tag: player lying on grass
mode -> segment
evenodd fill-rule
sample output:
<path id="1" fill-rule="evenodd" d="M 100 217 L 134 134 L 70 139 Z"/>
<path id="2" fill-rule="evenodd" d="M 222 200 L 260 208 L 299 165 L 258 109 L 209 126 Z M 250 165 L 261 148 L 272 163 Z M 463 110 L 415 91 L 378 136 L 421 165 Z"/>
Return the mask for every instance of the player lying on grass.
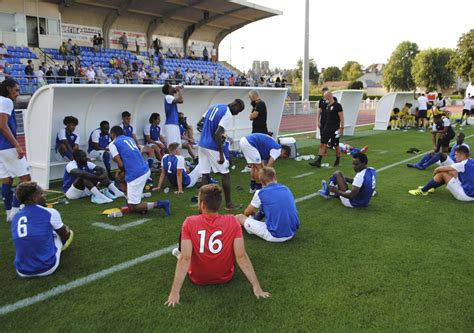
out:
<path id="1" fill-rule="evenodd" d="M 68 162 L 73 160 L 73 152 L 79 148 L 79 143 L 80 139 L 79 135 L 75 132 L 76 126 L 77 128 L 79 122 L 77 118 L 73 116 L 66 116 L 63 121 L 63 123 L 66 127 L 58 131 L 56 138 L 56 144 L 55 148 L 56 152 L 56 159 L 61 162 Z"/>
<path id="2" fill-rule="evenodd" d="M 357 148 L 348 144 L 343 143 L 339 143 L 339 146 L 342 154 L 352 155 L 360 152 L 364 153 L 368 151 L 368 147 L 367 145 L 361 148 Z M 331 149 L 335 149 L 335 147 L 333 147 L 332 148 L 331 143 L 329 143 L 328 146 L 331 146 Z"/>
<path id="3" fill-rule="evenodd" d="M 127 194 L 127 207 L 122 211 L 129 213 L 135 212 L 138 213 L 144 213 L 154 208 L 164 208 L 166 216 L 170 215 L 170 204 L 169 200 L 165 200 L 153 202 L 141 202 L 143 190 L 150 175 L 150 171 L 148 166 L 143 159 L 139 149 L 132 138 L 125 136 L 123 129 L 119 126 L 114 126 L 111 130 L 111 137 L 113 141 L 109 145 L 109 149 L 113 158 L 121 172 L 126 182 Z"/>
<path id="4" fill-rule="evenodd" d="M 434 171 L 434 177 L 424 186 L 414 190 L 410 190 L 408 194 L 419 196 L 425 196 L 433 192 L 437 188 L 446 185 L 447 190 L 450 191 L 455 198 L 460 201 L 474 201 L 474 160 L 470 158 L 469 149 L 465 146 L 460 146 L 455 149 L 455 158 L 457 163 L 447 166 L 443 166 L 437 167 Z"/>
<path id="5" fill-rule="evenodd" d="M 274 169 L 270 167 L 263 167 L 259 172 L 259 177 L 263 184 L 263 188 L 255 192 L 252 201 L 243 213 L 236 216 L 239 222 L 246 230 L 249 234 L 253 234 L 269 242 L 283 242 L 293 238 L 296 232 L 299 227 L 300 223 L 293 195 L 289 188 L 277 182 L 276 174 Z M 264 216 L 265 222 L 260 221 Z"/>
<path id="6" fill-rule="evenodd" d="M 437 152 L 433 151 L 425 155 L 421 160 L 416 163 L 412 164 L 407 164 L 407 167 L 414 168 L 421 170 L 423 170 L 432 165 L 436 163 L 443 166 L 451 165 L 456 163 L 455 154 L 455 149 L 460 146 L 465 146 L 469 149 L 468 145 L 464 143 L 465 134 L 461 132 L 457 135 L 457 139 L 456 144 L 452 146 L 451 150 L 449 155 L 443 152 Z"/>
<path id="7" fill-rule="evenodd" d="M 320 196 L 328 199 L 330 196 L 339 197 L 342 204 L 346 207 L 352 208 L 367 207 L 375 191 L 376 183 L 376 173 L 375 168 L 367 167 L 368 159 L 366 155 L 362 153 L 357 153 L 352 156 L 352 165 L 356 174 L 353 179 L 345 177 L 341 171 L 337 171 L 329 178 L 329 183 L 328 185 L 324 179 L 322 182 L 322 188 L 319 192 Z M 348 182 L 352 184 L 352 189 L 349 190 Z"/>
<path id="8" fill-rule="evenodd" d="M 46 208 L 46 198 L 40 186 L 33 182 L 23 182 L 17 188 L 16 195 L 21 204 L 25 205 L 23 209 L 14 216 L 12 223 L 12 238 L 16 253 L 14 264 L 17 274 L 21 277 L 26 277 L 45 276 L 53 274 L 59 266 L 60 261 L 61 251 L 66 250 L 73 240 L 73 232 L 69 229 L 67 225 L 63 224 L 59 212 L 52 208 Z"/>
<path id="9" fill-rule="evenodd" d="M 435 152 L 440 152 L 448 153 L 449 149 L 450 141 L 455 137 L 455 133 L 448 118 L 447 118 L 440 114 L 434 115 L 434 122 L 432 126 L 432 139 L 434 147 Z"/>
<path id="10" fill-rule="evenodd" d="M 289 146 L 279 144 L 269 135 L 258 133 L 253 133 L 240 139 L 240 147 L 245 158 L 246 158 L 247 164 L 251 166 L 251 170 L 250 193 L 255 193 L 255 191 L 262 188 L 262 184 L 258 176 L 260 171 L 265 165 L 271 167 L 272 167 L 275 162 L 278 158 L 286 158 L 290 155 L 291 151 Z"/>
<path id="11" fill-rule="evenodd" d="M 161 172 L 157 187 L 152 190 L 158 190 L 162 187 L 165 177 L 166 177 L 173 186 L 177 188 L 176 194 L 184 193 L 183 188 L 193 188 L 201 177 L 198 164 L 191 173 L 187 168 L 184 157 L 181 155 L 181 151 L 179 143 L 171 143 L 168 147 L 168 154 L 163 156 Z"/>
<path id="12" fill-rule="evenodd" d="M 222 191 L 220 187 L 214 184 L 209 184 L 200 188 L 198 198 L 199 215 L 190 216 L 186 218 L 182 226 L 180 238 L 180 249 L 174 249 L 172 254 L 178 257 L 174 279 L 171 290 L 165 305 L 172 306 L 179 304 L 180 300 L 180 291 L 187 273 L 192 283 L 198 285 L 221 284 L 229 282 L 234 276 L 234 259 L 249 281 L 252 286 L 254 295 L 258 298 L 265 298 L 270 297 L 270 293 L 263 291 L 245 249 L 241 226 L 233 215 L 222 215 L 218 213 L 222 200 Z"/>
<path id="13" fill-rule="evenodd" d="M 144 135 L 146 146 L 153 150 L 156 158 L 160 161 L 165 152 L 166 146 L 165 138 L 161 134 L 161 128 L 159 125 L 161 121 L 160 114 L 156 113 L 152 113 L 149 118 L 149 124 L 146 125 L 144 129 Z"/>
<path id="14" fill-rule="evenodd" d="M 115 198 L 124 197 L 124 193 L 119 190 L 110 180 L 105 169 L 89 161 L 85 152 L 81 150 L 76 150 L 73 155 L 74 160 L 68 163 L 66 166 L 64 174 L 63 190 L 67 198 L 71 200 L 87 197 L 92 195 L 91 202 L 98 204 L 111 203 Z M 103 193 L 96 187 L 99 185 L 106 188 L 105 192 Z"/>
<path id="15" fill-rule="evenodd" d="M 114 178 L 111 172 L 111 157 L 108 148 L 110 141 L 110 136 L 109 129 L 110 131 L 110 126 L 109 122 L 104 120 L 100 122 L 100 127 L 91 132 L 88 143 L 88 151 L 89 157 L 103 162 L 110 180 L 113 180 Z"/>

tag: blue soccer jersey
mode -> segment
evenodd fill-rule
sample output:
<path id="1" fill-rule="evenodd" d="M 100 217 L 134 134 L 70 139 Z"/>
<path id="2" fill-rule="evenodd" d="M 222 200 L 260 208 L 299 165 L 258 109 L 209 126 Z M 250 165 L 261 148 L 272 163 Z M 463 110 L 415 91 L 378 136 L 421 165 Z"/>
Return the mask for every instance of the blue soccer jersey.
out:
<path id="1" fill-rule="evenodd" d="M 265 222 L 268 230 L 272 236 L 277 238 L 292 237 L 296 232 L 299 227 L 300 223 L 295 203 L 294 198 L 289 188 L 281 184 L 275 182 L 269 184 L 262 189 L 256 192 L 250 204 L 257 209 L 261 206 L 265 215 Z"/>
<path id="2" fill-rule="evenodd" d="M 107 148 L 110 142 L 110 135 L 109 133 L 103 134 L 100 128 L 98 128 L 91 132 L 88 143 L 88 153 L 89 153 L 95 149 L 93 144 L 96 143 L 98 144 L 99 148 L 103 149 Z"/>
<path id="3" fill-rule="evenodd" d="M 15 138 L 16 138 L 17 127 L 16 118 L 16 113 L 14 109 L 14 105 L 12 100 L 6 97 L 0 96 L 0 113 L 7 114 L 8 116 L 8 120 L 7 125 Z M 8 149 L 15 148 L 5 137 L 0 131 L 0 150 L 4 150 Z"/>
<path id="4" fill-rule="evenodd" d="M 474 197 L 474 159 L 471 158 L 450 166 L 455 169 L 458 173 L 458 178 L 464 191 L 466 195 L 470 197 Z"/>
<path id="5" fill-rule="evenodd" d="M 166 118 L 166 120 L 165 124 L 168 125 L 178 125 L 179 123 L 179 119 L 178 108 L 176 103 L 173 103 L 174 97 L 175 96 L 170 95 L 166 95 L 164 101 L 164 106 Z"/>
<path id="6" fill-rule="evenodd" d="M 151 140 L 156 141 L 154 142 L 160 141 L 161 131 L 161 129 L 159 125 L 151 124 L 147 124 L 144 129 L 144 135 L 149 135 Z"/>
<path id="7" fill-rule="evenodd" d="M 112 157 L 119 155 L 121 158 L 125 171 L 125 179 L 127 183 L 128 183 L 142 176 L 148 172 L 149 168 L 147 164 L 143 158 L 140 151 L 136 145 L 134 140 L 124 135 L 120 135 L 122 136 L 117 137 L 113 142 L 109 144 L 109 149 Z"/>
<path id="8" fill-rule="evenodd" d="M 66 193 L 72 185 L 76 179 L 76 177 L 72 175 L 71 176 L 71 171 L 75 169 L 77 169 L 91 173 L 94 173 L 94 169 L 97 168 L 95 164 L 91 162 L 87 162 L 87 164 L 86 165 L 82 167 L 78 166 L 77 162 L 75 161 L 70 161 L 66 166 L 64 174 L 63 189 L 64 193 Z"/>
<path id="9" fill-rule="evenodd" d="M 79 145 L 79 142 L 80 138 L 78 134 L 74 132 L 69 132 L 64 128 L 60 130 L 59 130 L 56 137 L 56 144 L 55 148 L 57 153 L 59 146 L 62 142 L 62 141 L 67 140 L 72 149 L 76 144 Z"/>
<path id="10" fill-rule="evenodd" d="M 162 162 L 162 167 L 165 168 L 167 178 L 173 186 L 177 187 L 177 170 L 180 169 L 182 170 L 182 186 L 187 187 L 191 182 L 191 177 L 187 174 L 185 166 L 185 161 L 183 156 L 177 155 L 168 155 L 168 154 L 163 157 Z"/>
<path id="11" fill-rule="evenodd" d="M 199 146 L 205 148 L 212 150 L 218 151 L 217 144 L 215 137 L 215 133 L 219 126 L 223 127 L 226 131 L 230 128 L 232 119 L 232 115 L 227 105 L 223 104 L 218 104 L 210 107 L 204 116 L 204 121 L 200 140 L 199 141 Z"/>
<path id="12" fill-rule="evenodd" d="M 53 231 L 60 229 L 63 225 L 60 215 L 57 210 L 36 205 L 27 205 L 14 216 L 11 227 L 12 233 L 12 238 L 16 253 L 14 265 L 17 271 L 25 275 L 34 275 L 43 273 L 55 266 L 57 249 L 54 240 Z"/>
<path id="13" fill-rule="evenodd" d="M 271 156 L 276 160 L 280 155 L 281 145 L 276 142 L 271 136 L 264 134 L 259 133 L 256 133 L 246 136 L 246 138 L 250 145 L 258 150 L 261 159 L 265 161 L 269 160 Z M 275 150 L 273 154 L 271 154 L 271 150 Z"/>
<path id="14" fill-rule="evenodd" d="M 123 122 L 119 125 L 123 130 L 124 132 L 124 136 L 131 137 L 133 137 L 133 134 L 136 134 L 136 131 L 134 127 L 130 124 L 126 126 Z"/>
<path id="15" fill-rule="evenodd" d="M 367 207 L 372 197 L 375 190 L 376 184 L 376 172 L 374 168 L 367 168 L 357 173 L 353 180 L 352 186 L 360 188 L 359 192 L 355 198 L 349 200 L 353 207 Z"/>

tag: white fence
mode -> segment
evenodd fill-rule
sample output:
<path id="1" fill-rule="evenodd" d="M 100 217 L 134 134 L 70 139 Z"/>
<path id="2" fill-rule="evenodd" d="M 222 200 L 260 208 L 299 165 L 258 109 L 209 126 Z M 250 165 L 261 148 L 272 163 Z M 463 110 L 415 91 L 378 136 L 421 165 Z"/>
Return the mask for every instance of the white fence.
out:
<path id="1" fill-rule="evenodd" d="M 286 101 L 284 105 L 283 114 L 284 116 L 295 115 L 302 115 L 313 114 L 317 112 L 319 102 L 317 101 L 306 102 L 298 101 Z M 375 110 L 377 107 L 379 100 L 377 99 L 372 100 L 368 99 L 369 100 L 361 100 L 359 108 L 360 111 Z"/>

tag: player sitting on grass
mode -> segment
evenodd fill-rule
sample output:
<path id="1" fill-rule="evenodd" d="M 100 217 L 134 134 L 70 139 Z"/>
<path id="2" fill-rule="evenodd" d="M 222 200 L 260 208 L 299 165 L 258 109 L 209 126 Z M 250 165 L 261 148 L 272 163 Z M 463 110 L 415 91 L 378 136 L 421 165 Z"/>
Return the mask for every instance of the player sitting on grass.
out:
<path id="1" fill-rule="evenodd" d="M 100 127 L 91 132 L 89 139 L 88 146 L 88 151 L 89 157 L 98 160 L 103 161 L 105 168 L 106 168 L 109 179 L 113 180 L 114 178 L 111 172 L 111 157 L 108 148 L 110 141 L 110 132 L 109 134 L 110 127 L 109 122 L 105 121 L 100 122 Z"/>
<path id="2" fill-rule="evenodd" d="M 160 162 L 165 151 L 166 147 L 164 138 L 161 134 L 161 128 L 159 125 L 161 121 L 160 115 L 157 113 L 152 113 L 149 118 L 149 124 L 146 125 L 144 129 L 144 134 L 146 146 L 153 150 L 156 157 Z"/>
<path id="3" fill-rule="evenodd" d="M 355 177 L 352 179 L 345 177 L 341 171 L 337 171 L 329 178 L 329 186 L 324 179 L 322 182 L 322 188 L 319 192 L 321 197 L 328 198 L 334 194 L 334 197 L 339 197 L 342 204 L 346 207 L 352 208 L 367 207 L 375 191 L 376 183 L 376 173 L 375 168 L 367 167 L 368 159 L 366 155 L 362 153 L 357 153 L 352 156 L 353 158 L 352 164 L 353 168 L 356 173 Z M 352 190 L 349 190 L 348 183 L 352 183 Z"/>
<path id="4" fill-rule="evenodd" d="M 425 196 L 433 192 L 437 188 L 446 185 L 447 190 L 450 191 L 455 198 L 460 201 L 474 201 L 474 160 L 469 157 L 470 156 L 469 149 L 465 146 L 460 146 L 455 149 L 455 158 L 457 162 L 453 165 L 437 167 L 434 171 L 434 177 L 424 186 L 414 190 L 410 190 L 409 194 L 417 196 Z"/>
<path id="5" fill-rule="evenodd" d="M 150 175 L 150 170 L 142 157 L 139 149 L 132 138 L 125 136 L 122 128 L 118 126 L 114 126 L 111 130 L 111 137 L 113 141 L 109 145 L 109 149 L 112 156 L 118 167 L 123 175 L 126 182 L 127 192 L 127 206 L 123 211 L 127 213 L 137 212 L 138 213 L 144 213 L 154 208 L 164 208 L 166 216 L 170 215 L 170 204 L 169 200 L 165 200 L 153 202 L 141 202 L 143 190 Z"/>
<path id="6" fill-rule="evenodd" d="M 443 152 L 437 152 L 433 151 L 425 155 L 421 160 L 416 163 L 412 164 L 407 164 L 407 166 L 412 168 L 416 168 L 420 170 L 423 170 L 432 165 L 436 163 L 443 166 L 451 165 L 456 163 L 455 154 L 455 149 L 460 146 L 465 146 L 469 149 L 468 145 L 464 143 L 465 134 L 461 132 L 458 135 L 456 144 L 452 146 L 451 151 L 449 155 Z"/>
<path id="7" fill-rule="evenodd" d="M 14 216 L 12 223 L 12 238 L 16 253 L 14 264 L 17 274 L 21 277 L 26 277 L 45 276 L 53 274 L 58 267 L 60 262 L 61 251 L 66 250 L 73 240 L 73 232 L 66 225 L 62 223 L 61 217 L 58 211 L 52 208 L 46 208 L 46 198 L 41 188 L 34 182 L 23 182 L 17 188 L 16 195 L 21 204 L 25 205 L 23 209 Z"/>
<path id="8" fill-rule="evenodd" d="M 396 130 L 401 128 L 399 127 L 398 127 L 400 119 L 400 112 L 399 108 L 394 108 L 391 113 L 390 118 L 391 130 Z"/>
<path id="9" fill-rule="evenodd" d="M 66 165 L 64 176 L 63 190 L 67 198 L 71 200 L 78 199 L 92 195 L 91 202 L 98 204 L 111 203 L 115 198 L 124 197 L 124 194 L 110 181 L 104 168 L 97 166 L 88 160 L 85 152 L 81 150 L 76 150 L 73 155 L 74 159 Z M 97 183 L 107 188 L 105 195 L 96 187 Z"/>
<path id="10" fill-rule="evenodd" d="M 198 165 L 190 174 L 187 169 L 184 157 L 182 156 L 179 143 L 171 143 L 168 147 L 169 154 L 165 155 L 162 160 L 162 165 L 161 172 L 157 187 L 152 190 L 160 190 L 163 184 L 165 175 L 171 184 L 178 189 L 175 193 L 176 194 L 184 193 L 183 188 L 192 188 L 198 181 L 201 176 Z"/>
<path id="11" fill-rule="evenodd" d="M 63 162 L 68 162 L 73 160 L 73 152 L 79 148 L 79 143 L 80 139 L 79 135 L 74 131 L 78 125 L 78 119 L 73 116 L 66 116 L 63 121 L 63 123 L 66 127 L 58 131 L 56 138 L 56 148 L 55 146 L 56 154 L 56 160 Z"/>
<path id="12" fill-rule="evenodd" d="M 278 158 L 286 158 L 290 155 L 291 151 L 290 147 L 278 144 L 271 136 L 259 133 L 253 133 L 240 139 L 240 147 L 248 165 L 251 165 L 251 172 L 250 193 L 255 193 L 255 191 L 262 188 L 261 182 L 258 177 L 260 171 L 264 165 L 271 167 Z"/>
<path id="13" fill-rule="evenodd" d="M 172 253 L 178 258 L 175 274 L 171 290 L 165 305 L 172 306 L 179 304 L 180 298 L 180 291 L 187 273 L 192 283 L 198 285 L 221 284 L 227 283 L 234 277 L 234 259 L 253 287 L 253 293 L 258 298 L 270 298 L 270 293 L 263 291 L 245 249 L 241 226 L 233 215 L 222 215 L 218 213 L 222 200 L 222 190 L 218 185 L 210 184 L 200 188 L 198 197 L 199 215 L 190 216 L 186 218 L 182 226 L 180 238 L 180 249 L 174 249 Z"/>
<path id="14" fill-rule="evenodd" d="M 298 214 L 292 193 L 289 188 L 277 182 L 275 170 L 270 167 L 263 167 L 259 172 L 259 177 L 263 184 L 263 189 L 256 191 L 248 207 L 245 209 L 244 214 L 240 214 L 236 216 L 239 222 L 246 230 L 249 234 L 253 234 L 269 242 L 284 242 L 293 238 L 300 224 Z M 265 217 L 265 223 L 259 220 Z"/>

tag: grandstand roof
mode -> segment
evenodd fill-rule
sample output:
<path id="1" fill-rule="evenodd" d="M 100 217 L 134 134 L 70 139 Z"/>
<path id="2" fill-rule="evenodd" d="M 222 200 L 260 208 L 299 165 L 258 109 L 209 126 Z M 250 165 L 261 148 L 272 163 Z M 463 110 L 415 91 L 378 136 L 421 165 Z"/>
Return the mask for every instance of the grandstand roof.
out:
<path id="1" fill-rule="evenodd" d="M 242 0 L 158 0 L 152 1 L 148 0 L 44 0 L 55 3 L 63 7 L 72 7 L 76 4 L 83 5 L 116 11 L 119 16 L 130 14 L 150 16 L 150 23 L 148 31 L 158 35 L 163 35 L 182 38 L 186 41 L 190 39 L 213 42 L 218 45 L 223 38 L 232 32 L 250 23 L 269 17 L 283 14 L 279 11 Z"/>

